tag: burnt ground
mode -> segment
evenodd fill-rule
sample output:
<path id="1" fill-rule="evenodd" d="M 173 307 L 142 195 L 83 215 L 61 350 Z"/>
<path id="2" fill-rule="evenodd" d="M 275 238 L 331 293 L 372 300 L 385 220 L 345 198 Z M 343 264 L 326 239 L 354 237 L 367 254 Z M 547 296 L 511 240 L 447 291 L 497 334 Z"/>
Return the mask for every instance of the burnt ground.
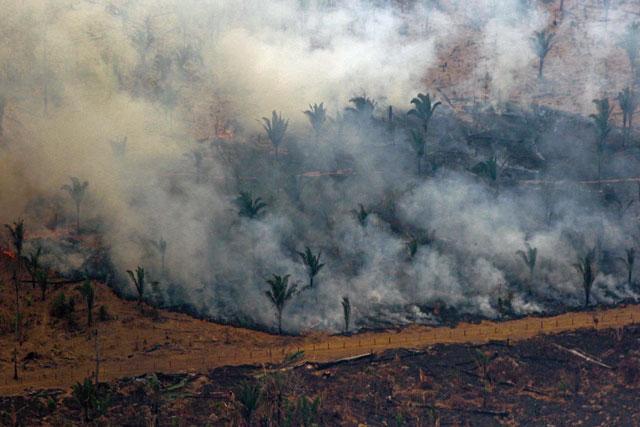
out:
<path id="1" fill-rule="evenodd" d="M 550 426 L 632 426 L 640 424 L 640 325 L 616 330 L 585 330 L 553 336 L 545 336 L 515 343 L 497 342 L 481 345 L 439 345 L 423 350 L 394 350 L 349 361 L 318 364 L 288 362 L 279 366 L 219 368 L 206 374 L 145 375 L 101 384 L 100 393 L 105 409 L 95 408 L 89 412 L 93 424 L 109 426 L 165 426 L 244 425 L 241 400 L 243 385 L 259 385 L 261 392 L 257 409 L 251 417 L 251 425 L 360 425 L 380 426 L 413 425 L 419 426 L 442 425 L 486 426 L 499 425 Z M 83 425 L 81 407 L 69 390 L 48 390 L 16 397 L 0 397 L 0 422 L 4 425 Z"/>

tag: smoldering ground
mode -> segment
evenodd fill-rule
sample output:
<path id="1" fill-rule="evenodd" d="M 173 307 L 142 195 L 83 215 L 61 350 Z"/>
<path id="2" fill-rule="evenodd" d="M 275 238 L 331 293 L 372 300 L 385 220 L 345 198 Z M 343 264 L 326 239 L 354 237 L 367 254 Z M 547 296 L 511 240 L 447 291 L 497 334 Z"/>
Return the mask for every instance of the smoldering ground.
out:
<path id="1" fill-rule="evenodd" d="M 532 32 L 549 27 L 557 12 L 542 2 L 391 2 L 357 1 L 67 2 L 62 0 L 46 2 L 4 2 L 1 88 L 6 104 L 3 120 L 0 198 L 4 223 L 24 216 L 31 236 L 28 249 L 44 244 L 46 264 L 69 275 L 96 270 L 95 247 L 108 254 L 108 268 L 100 273 L 116 288 L 133 293 L 124 272 L 141 264 L 157 284 L 147 295 L 157 305 L 188 305 L 206 316 L 250 324 L 273 326 L 274 311 L 265 295 L 267 277 L 288 274 L 303 289 L 308 276 L 297 252 L 309 246 L 325 263 L 312 288 L 300 291 L 285 307 L 285 330 L 342 330 L 342 297 L 350 298 L 355 326 L 384 322 L 441 322 L 443 311 L 490 317 L 535 313 L 583 305 L 583 289 L 574 265 L 591 247 L 597 247 L 600 267 L 591 299 L 597 303 L 614 303 L 637 295 L 618 259 L 636 240 L 637 189 L 633 183 L 600 188 L 571 182 L 594 179 L 597 161 L 596 130 L 586 115 L 595 109 L 590 99 L 614 95 L 629 83 L 629 71 L 617 42 L 631 19 L 621 6 L 610 12 L 606 26 L 594 5 L 585 19 L 567 18 L 554 26 L 559 44 L 580 41 L 578 55 L 591 65 L 576 72 L 582 82 L 578 102 L 552 104 L 567 113 L 529 104 L 543 100 L 534 96 L 561 88 L 576 63 L 550 54 L 546 79 L 536 81 L 536 56 L 530 45 Z M 427 152 L 419 174 L 408 131 L 421 125 L 406 113 L 417 92 L 435 92 L 430 75 L 440 68 L 450 42 L 472 36 L 476 61 L 451 90 L 474 92 L 489 72 L 485 102 L 454 110 L 443 97 L 427 133 Z M 638 170 L 637 147 L 614 128 L 605 153 L 604 177 L 626 177 Z M 72 175 L 90 182 L 81 213 L 83 240 L 64 234 L 73 229 L 74 205 L 60 188 Z M 278 158 L 260 124 L 275 108 L 290 122 Z M 253 219 L 239 216 L 236 199 L 242 190 L 266 201 L 265 214 Z M 319 133 L 313 132 L 302 110 L 323 101 L 330 116 Z M 533 280 L 518 252 L 528 245 L 539 250 Z M 495 179 L 474 167 L 495 157 L 497 164 Z M 371 111 L 348 101 L 356 96 L 373 100 Z M 520 184 L 528 179 L 568 182 L 542 186 Z M 609 59 L 605 77 L 599 63 Z M 163 258 L 158 242 L 167 242 Z"/>

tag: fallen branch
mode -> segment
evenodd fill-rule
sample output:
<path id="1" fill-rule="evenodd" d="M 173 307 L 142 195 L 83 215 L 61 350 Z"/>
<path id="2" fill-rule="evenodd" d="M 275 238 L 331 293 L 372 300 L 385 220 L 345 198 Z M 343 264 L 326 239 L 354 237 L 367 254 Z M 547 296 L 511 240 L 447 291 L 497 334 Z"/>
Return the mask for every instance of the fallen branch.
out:
<path id="1" fill-rule="evenodd" d="M 607 365 L 591 356 L 588 355 L 577 350 L 564 347 L 558 344 L 552 343 L 557 348 L 568 352 L 589 362 L 608 369 L 613 369 L 613 367 Z"/>
<path id="2" fill-rule="evenodd" d="M 375 355 L 372 353 L 368 353 L 345 358 L 339 359 L 334 361 L 319 363 L 315 363 L 313 364 L 316 370 L 320 370 L 332 367 L 340 364 L 352 362 L 371 358 Z"/>

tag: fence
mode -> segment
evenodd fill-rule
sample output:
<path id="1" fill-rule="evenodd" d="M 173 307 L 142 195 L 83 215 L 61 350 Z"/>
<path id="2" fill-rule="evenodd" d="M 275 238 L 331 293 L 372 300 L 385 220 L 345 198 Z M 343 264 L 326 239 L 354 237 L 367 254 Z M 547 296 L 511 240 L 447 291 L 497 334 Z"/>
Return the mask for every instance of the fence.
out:
<path id="1" fill-rule="evenodd" d="M 420 348 L 438 344 L 467 343 L 483 343 L 491 341 L 516 341 L 534 337 L 543 334 L 552 334 L 586 328 L 604 329 L 621 327 L 632 324 L 640 319 L 640 306 L 633 305 L 604 311 L 570 313 L 548 318 L 529 317 L 505 322 L 483 322 L 479 324 L 462 324 L 455 328 L 440 327 L 436 328 L 412 326 L 397 332 L 364 333 L 351 336 L 331 336 L 315 342 L 305 342 L 305 337 L 294 339 L 290 345 L 277 345 L 266 348 L 245 348 L 238 346 L 225 346 L 212 342 L 199 348 L 177 353 L 163 354 L 163 350 L 150 353 L 139 352 L 129 357 L 101 361 L 99 377 L 102 381 L 154 372 L 174 373 L 181 372 L 206 372 L 215 367 L 232 365 L 280 363 L 290 354 L 303 351 L 303 359 L 312 362 L 328 361 L 396 348 Z M 16 382 L 12 380 L 12 372 L 7 365 L 4 382 L 0 383 L 0 394 L 5 394 L 21 392 L 29 388 L 64 388 L 95 374 L 95 361 L 86 359 L 76 365 L 68 364 L 50 368 L 21 372 L 21 379 Z"/>

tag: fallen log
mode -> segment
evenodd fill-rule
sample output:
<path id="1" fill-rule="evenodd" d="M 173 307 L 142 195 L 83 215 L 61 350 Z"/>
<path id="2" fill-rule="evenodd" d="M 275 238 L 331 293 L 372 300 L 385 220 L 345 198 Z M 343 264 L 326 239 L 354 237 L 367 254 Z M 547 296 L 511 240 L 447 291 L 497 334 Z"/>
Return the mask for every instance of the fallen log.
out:
<path id="1" fill-rule="evenodd" d="M 594 357 L 581 352 L 577 350 L 564 347 L 558 344 L 553 343 L 553 346 L 564 351 L 566 351 L 589 362 L 608 369 L 613 369 L 613 367 L 609 366 L 598 360 Z"/>

